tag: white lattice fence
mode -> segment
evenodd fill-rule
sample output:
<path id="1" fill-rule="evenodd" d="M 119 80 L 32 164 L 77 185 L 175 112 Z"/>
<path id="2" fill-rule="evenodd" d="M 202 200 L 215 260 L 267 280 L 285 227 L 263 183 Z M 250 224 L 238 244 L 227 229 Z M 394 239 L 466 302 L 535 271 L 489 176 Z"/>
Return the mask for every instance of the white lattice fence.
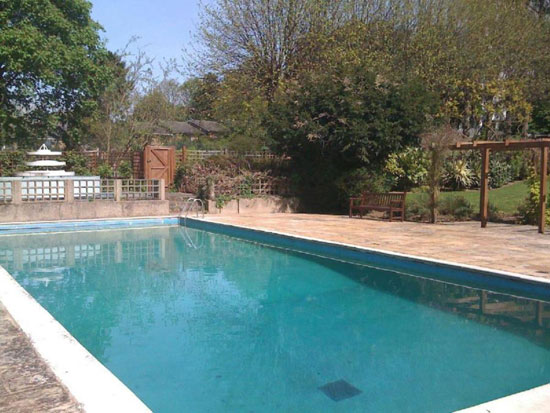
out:
<path id="1" fill-rule="evenodd" d="M 161 199 L 161 187 L 160 180 L 153 180 L 138 179 L 134 180 L 122 180 L 121 193 L 121 200 L 157 200 Z"/>
<path id="2" fill-rule="evenodd" d="M 37 202 L 60 201 L 65 200 L 65 181 L 60 179 L 43 179 L 39 180 L 21 180 L 21 200 L 24 202 Z"/>
<path id="3" fill-rule="evenodd" d="M 0 203 L 7 203 L 12 202 L 13 198 L 12 193 L 12 182 L 10 181 L 0 181 Z"/>
<path id="4" fill-rule="evenodd" d="M 74 200 L 77 201 L 104 200 L 115 200 L 115 180 L 111 179 L 83 179 L 81 180 L 74 180 Z"/>

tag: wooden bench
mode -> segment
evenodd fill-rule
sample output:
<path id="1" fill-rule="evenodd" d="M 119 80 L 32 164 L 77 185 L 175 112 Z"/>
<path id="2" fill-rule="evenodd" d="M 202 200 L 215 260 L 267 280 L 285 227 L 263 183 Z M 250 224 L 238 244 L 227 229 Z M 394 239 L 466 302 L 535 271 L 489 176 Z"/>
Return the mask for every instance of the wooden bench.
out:
<path id="1" fill-rule="evenodd" d="M 354 197 L 350 198 L 349 215 L 350 219 L 356 212 L 362 218 L 367 210 L 385 211 L 389 211 L 389 221 L 391 222 L 397 218 L 404 222 L 405 214 L 405 206 L 406 192 L 390 192 L 388 193 L 364 193 L 359 197 Z"/>

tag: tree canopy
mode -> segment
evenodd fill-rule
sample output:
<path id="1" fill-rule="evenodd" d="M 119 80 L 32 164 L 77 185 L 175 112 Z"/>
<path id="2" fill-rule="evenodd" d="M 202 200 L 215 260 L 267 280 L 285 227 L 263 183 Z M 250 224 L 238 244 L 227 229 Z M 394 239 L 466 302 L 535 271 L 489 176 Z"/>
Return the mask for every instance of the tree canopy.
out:
<path id="1" fill-rule="evenodd" d="M 83 118 L 89 115 L 97 107 L 97 98 L 110 80 L 109 66 L 105 64 L 111 58 L 99 36 L 100 26 L 90 18 L 91 3 L 84 0 L 0 0 L 0 138 L 3 144 L 17 143 L 22 146 L 30 140 L 43 139 L 49 135 L 63 139 L 69 146 L 81 139 Z"/>
<path id="2" fill-rule="evenodd" d="M 332 64 L 367 64 L 371 72 L 393 82 L 403 82 L 412 77 L 423 82 L 427 88 L 439 94 L 441 105 L 438 115 L 474 137 L 484 136 L 489 138 L 526 132 L 535 101 L 550 92 L 550 26 L 547 18 L 541 18 L 548 2 L 517 0 L 489 0 L 482 2 L 474 0 L 346 0 L 338 2 L 319 0 L 292 1 L 288 0 L 219 0 L 206 7 L 201 28 L 201 37 L 205 54 L 200 56 L 201 67 L 220 76 L 238 71 L 245 84 L 260 86 L 268 100 L 272 99 L 278 89 L 306 72 L 324 70 Z"/>

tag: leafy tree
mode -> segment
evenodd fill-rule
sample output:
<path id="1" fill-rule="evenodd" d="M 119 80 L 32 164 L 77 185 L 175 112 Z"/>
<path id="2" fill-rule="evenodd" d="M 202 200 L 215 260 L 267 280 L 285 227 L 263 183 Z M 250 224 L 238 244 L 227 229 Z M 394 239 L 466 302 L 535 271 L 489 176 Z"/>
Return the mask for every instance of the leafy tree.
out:
<path id="1" fill-rule="evenodd" d="M 290 0 L 277 0 L 270 2 L 263 0 L 219 0 L 213 4 L 205 6 L 199 35 L 205 51 L 201 57 L 201 64 L 207 70 L 219 73 L 225 73 L 235 69 L 246 71 L 250 77 L 263 83 L 266 91 L 274 91 L 279 80 L 284 79 L 286 72 L 290 70 L 300 36 L 308 32 L 311 25 L 312 9 L 316 2 L 309 0 L 298 1 Z"/>
<path id="2" fill-rule="evenodd" d="M 401 82 L 409 77 L 423 82 L 428 89 L 438 94 L 442 104 L 438 114 L 441 119 L 450 119 L 454 126 L 468 132 L 471 137 L 493 138 L 516 133 L 526 133 L 533 100 L 545 95 L 550 89 L 550 23 L 531 11 L 524 0 L 489 0 L 482 2 L 471 0 L 373 0 L 369 1 L 347 0 L 336 2 L 309 0 L 298 2 L 287 0 L 218 0 L 206 7 L 200 33 L 206 55 L 200 55 L 201 69 L 215 72 L 221 77 L 237 71 L 252 85 L 258 85 L 269 101 L 288 80 L 298 79 L 305 72 L 323 70 L 332 65 L 364 65 L 388 82 Z"/>
<path id="3" fill-rule="evenodd" d="M 122 155 L 133 149 L 141 148 L 149 136 L 144 129 L 143 124 L 150 125 L 154 124 L 158 111 L 154 108 L 148 112 L 142 107 L 139 118 L 133 115 L 134 109 L 143 94 L 143 88 L 152 82 L 152 60 L 141 51 L 131 54 L 125 49 L 118 54 L 111 54 L 109 62 L 110 69 L 114 75 L 113 80 L 98 99 L 99 107 L 94 116 L 88 119 L 93 139 L 89 142 L 108 152 L 115 150 Z M 115 160 L 115 167 L 119 160 Z"/>
<path id="4" fill-rule="evenodd" d="M 335 204 L 328 206 L 326 196 L 338 203 L 342 202 L 342 191 L 335 187 L 337 180 L 359 168 L 368 168 L 372 171 L 381 171 L 390 154 L 407 146 L 418 144 L 418 137 L 429 120 L 425 115 L 436 112 L 438 105 L 437 99 L 416 82 L 396 84 L 381 81 L 363 65 L 352 68 L 341 68 L 333 72 L 311 73 L 291 83 L 277 95 L 270 107 L 269 132 L 275 142 L 276 151 L 291 157 L 294 167 L 302 179 L 301 186 L 314 205 L 335 208 Z"/>
<path id="5" fill-rule="evenodd" d="M 187 116 L 187 111 L 185 107 L 172 104 L 160 88 L 156 87 L 147 94 L 139 99 L 135 106 L 133 113 L 133 117 L 138 121 L 167 120 L 186 120 Z"/>
<path id="6" fill-rule="evenodd" d="M 188 115 L 191 118 L 205 120 L 214 120 L 214 105 L 219 93 L 220 82 L 215 74 L 210 73 L 201 78 L 192 78 L 186 81 L 182 87 L 187 109 Z"/>
<path id="7" fill-rule="evenodd" d="M 536 14 L 542 17 L 546 16 L 546 15 L 550 14 L 550 0 L 527 0 L 527 4 L 530 10 L 534 11 Z"/>
<path id="8" fill-rule="evenodd" d="M 96 100 L 110 80 L 109 68 L 105 63 L 108 59 L 108 54 L 98 34 L 100 26 L 90 18 L 91 3 L 84 0 L 59 1 L 55 0 L 0 0 L 0 139 L 3 144 L 35 145 L 48 134 L 62 139 L 69 146 L 74 146 L 82 136 L 82 120 L 96 109 Z"/>
<path id="9" fill-rule="evenodd" d="M 260 85 L 251 83 L 247 77 L 237 73 L 230 73 L 225 76 L 220 86 L 217 98 L 214 103 L 214 117 L 223 123 L 229 130 L 226 140 L 228 148 L 240 151 L 260 150 L 265 147 L 270 147 L 272 143 L 265 126 L 265 120 L 268 115 L 268 101 L 263 93 Z"/>
<path id="10" fill-rule="evenodd" d="M 401 151 L 393 153 L 389 156 L 384 169 L 395 181 L 395 187 L 400 190 L 404 190 L 408 191 L 425 183 L 428 174 L 429 162 L 428 153 L 421 148 L 417 147 L 408 147 Z"/>
<path id="11" fill-rule="evenodd" d="M 463 135 L 456 130 L 450 125 L 446 124 L 438 127 L 422 135 L 422 147 L 430 153 L 430 164 L 428 169 L 427 182 L 429 198 L 430 219 L 431 223 L 436 223 L 441 183 L 445 172 L 445 161 L 450 151 L 450 146 L 459 141 L 463 140 Z"/>
<path id="12" fill-rule="evenodd" d="M 550 99 L 540 99 L 534 103 L 534 107 L 532 117 L 532 122 L 530 126 L 530 130 L 535 133 L 550 134 Z"/>

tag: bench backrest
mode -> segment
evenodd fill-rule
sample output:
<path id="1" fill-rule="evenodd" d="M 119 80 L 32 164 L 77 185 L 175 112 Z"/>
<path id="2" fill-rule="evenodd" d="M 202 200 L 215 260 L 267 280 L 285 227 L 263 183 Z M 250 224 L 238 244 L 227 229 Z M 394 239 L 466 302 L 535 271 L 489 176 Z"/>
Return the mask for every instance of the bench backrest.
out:
<path id="1" fill-rule="evenodd" d="M 393 202 L 399 202 L 403 204 L 405 199 L 406 193 L 402 192 L 392 192 L 388 193 L 363 193 L 361 197 L 361 205 L 379 206 L 383 207 L 388 206 Z"/>

